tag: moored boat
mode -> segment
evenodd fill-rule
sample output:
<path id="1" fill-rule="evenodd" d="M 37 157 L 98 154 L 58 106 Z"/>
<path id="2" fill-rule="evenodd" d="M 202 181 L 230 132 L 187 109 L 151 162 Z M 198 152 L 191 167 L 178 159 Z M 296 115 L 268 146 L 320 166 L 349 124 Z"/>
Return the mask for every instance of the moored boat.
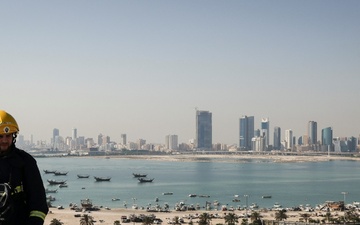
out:
<path id="1" fill-rule="evenodd" d="M 111 177 L 100 177 L 94 176 L 94 179 L 97 181 L 110 181 L 111 179 Z"/>
<path id="2" fill-rule="evenodd" d="M 164 195 L 173 195 L 173 192 L 163 192 L 165 193 L 161 193 Z"/>
<path id="3" fill-rule="evenodd" d="M 60 184 L 59 187 L 61 188 L 68 187 L 68 186 L 65 182 L 64 184 Z"/>
<path id="4" fill-rule="evenodd" d="M 44 169 L 43 171 L 47 174 L 49 174 L 53 173 L 53 174 L 57 171 L 53 170 L 48 170 Z"/>
<path id="5" fill-rule="evenodd" d="M 55 170 L 54 175 L 60 176 L 62 175 L 66 175 L 69 173 L 67 172 L 56 171 Z"/>
<path id="6" fill-rule="evenodd" d="M 81 201 L 81 206 L 86 209 L 91 208 L 92 208 L 93 205 L 91 200 L 89 199 L 84 199 L 82 200 Z"/>
<path id="7" fill-rule="evenodd" d="M 47 180 L 50 185 L 54 185 L 65 184 L 66 182 L 66 180 L 57 180 L 49 179 Z"/>
<path id="8" fill-rule="evenodd" d="M 45 191 L 47 193 L 56 193 L 57 191 L 57 189 L 52 189 L 46 188 Z"/>
<path id="9" fill-rule="evenodd" d="M 198 197 L 209 198 L 211 196 L 209 195 L 198 195 Z"/>
<path id="10" fill-rule="evenodd" d="M 147 182 L 151 182 L 155 179 L 154 178 L 150 179 L 142 178 L 138 178 L 138 181 L 141 183 Z"/>
<path id="11" fill-rule="evenodd" d="M 134 173 L 133 172 L 133 176 L 136 178 L 142 177 L 146 177 L 147 175 L 148 174 Z"/>
<path id="12" fill-rule="evenodd" d="M 263 195 L 262 198 L 272 198 L 272 196 L 270 195 Z"/>
<path id="13" fill-rule="evenodd" d="M 77 177 L 80 178 L 89 178 L 90 175 L 86 174 L 78 174 Z"/>

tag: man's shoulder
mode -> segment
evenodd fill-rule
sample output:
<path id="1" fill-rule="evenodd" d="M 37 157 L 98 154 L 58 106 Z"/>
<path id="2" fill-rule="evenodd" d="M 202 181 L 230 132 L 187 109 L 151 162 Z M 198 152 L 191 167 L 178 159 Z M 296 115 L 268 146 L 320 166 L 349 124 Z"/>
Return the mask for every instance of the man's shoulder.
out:
<path id="1" fill-rule="evenodd" d="M 16 155 L 18 155 L 22 160 L 27 161 L 35 161 L 35 160 L 32 155 L 31 155 L 27 152 L 21 149 L 17 148 L 15 148 L 15 150 L 14 150 Z"/>

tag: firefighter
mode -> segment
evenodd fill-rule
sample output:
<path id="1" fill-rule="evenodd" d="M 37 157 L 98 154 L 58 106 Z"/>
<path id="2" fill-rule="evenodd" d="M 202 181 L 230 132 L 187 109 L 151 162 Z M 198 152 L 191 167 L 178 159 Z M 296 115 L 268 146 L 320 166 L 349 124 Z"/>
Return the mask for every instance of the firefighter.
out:
<path id="1" fill-rule="evenodd" d="M 35 159 L 29 154 L 23 150 L 19 149 L 15 146 L 17 136 L 19 129 L 17 122 L 10 114 L 0 109 L 0 225 L 43 225 L 44 221 L 49 209 L 47 204 L 45 191 L 42 179 Z"/>

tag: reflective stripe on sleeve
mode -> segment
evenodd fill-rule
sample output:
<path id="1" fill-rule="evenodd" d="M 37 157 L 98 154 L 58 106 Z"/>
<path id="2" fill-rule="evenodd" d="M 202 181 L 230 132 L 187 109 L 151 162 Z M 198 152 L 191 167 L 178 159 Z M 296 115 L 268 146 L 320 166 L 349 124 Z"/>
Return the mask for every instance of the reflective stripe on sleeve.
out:
<path id="1" fill-rule="evenodd" d="M 37 217 L 43 220 L 45 220 L 46 214 L 40 211 L 38 211 L 34 210 L 30 212 L 30 217 Z"/>
<path id="2" fill-rule="evenodd" d="M 23 187 L 24 186 L 20 185 L 16 187 L 15 187 L 13 192 L 16 193 L 24 192 L 23 191 Z"/>

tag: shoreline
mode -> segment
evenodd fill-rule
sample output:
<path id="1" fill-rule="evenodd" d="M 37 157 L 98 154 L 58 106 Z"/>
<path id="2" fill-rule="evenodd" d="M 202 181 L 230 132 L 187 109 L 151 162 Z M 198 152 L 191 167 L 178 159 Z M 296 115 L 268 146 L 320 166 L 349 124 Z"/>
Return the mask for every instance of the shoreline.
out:
<path id="1" fill-rule="evenodd" d="M 207 162 L 211 161 L 218 162 L 242 162 L 246 163 L 250 160 L 257 160 L 270 161 L 276 163 L 304 162 L 319 162 L 339 160 L 354 161 L 360 161 L 360 157 L 354 157 L 333 155 L 327 156 L 329 155 L 285 155 L 271 154 L 267 155 L 243 154 L 239 155 L 239 154 L 201 154 L 175 154 L 173 155 L 115 155 L 107 156 L 107 158 L 113 158 L 136 159 L 149 160 L 172 161 L 181 161 L 188 162 L 192 161 Z M 93 156 L 96 157 L 102 157 L 100 156 Z"/>
<path id="2" fill-rule="evenodd" d="M 68 207 L 64 206 L 64 209 L 50 208 L 44 224 L 50 224 L 51 220 L 55 218 L 60 220 L 65 225 L 79 224 L 80 219 L 79 215 L 87 214 L 93 217 L 97 224 L 109 225 L 113 225 L 115 220 L 119 220 L 121 224 L 125 224 L 121 220 L 121 216 L 140 215 L 154 215 L 162 220 L 162 224 L 168 224 L 167 221 L 176 217 L 183 218 L 185 223 L 189 223 L 190 219 L 185 218 L 191 215 L 206 213 L 219 216 L 221 218 L 214 218 L 211 220 L 211 224 L 225 224 L 224 215 L 229 213 L 233 213 L 240 217 L 245 217 L 244 216 L 246 212 L 243 208 L 232 211 L 210 210 L 201 209 L 193 211 L 177 211 L 173 210 L 169 212 L 151 212 L 141 209 L 134 209 L 130 208 L 126 209 L 122 208 L 112 208 L 110 209 L 102 208 L 98 211 L 84 212 L 76 212 Z M 235 155 L 195 154 L 190 154 L 188 155 L 183 154 L 179 155 L 136 155 L 92 156 L 87 156 L 85 157 L 111 159 L 131 159 L 170 161 L 179 161 L 216 162 L 245 163 L 257 161 L 262 162 L 287 163 L 317 162 L 339 160 L 348 160 L 359 161 L 360 159 L 356 157 L 328 156 L 308 156 L 292 155 L 288 156 L 282 155 L 253 155 L 249 154 L 239 155 L 233 154 Z M 318 216 L 321 214 L 325 214 L 326 212 L 318 210 L 312 212 L 300 211 L 292 211 L 288 210 L 286 214 L 288 215 L 287 222 L 296 222 L 301 220 L 301 214 L 309 213 L 312 219 L 319 220 L 324 220 L 325 216 Z M 252 210 L 259 212 L 261 215 L 263 220 L 275 220 L 275 215 L 276 211 L 262 208 Z M 343 211 L 331 211 L 331 213 L 335 218 L 343 215 Z M 142 223 L 129 222 L 131 223 L 128 225 L 141 225 Z M 252 209 L 247 208 L 248 215 L 251 215 Z M 241 224 L 242 218 L 237 219 Z M 193 223 L 198 221 L 194 218 Z"/>
<path id="3" fill-rule="evenodd" d="M 255 211 L 261 214 L 261 220 L 275 220 L 275 215 L 276 211 L 272 210 L 259 209 L 255 210 L 250 209 L 246 210 L 222 211 L 209 211 L 205 210 L 185 211 L 155 212 L 147 212 L 146 210 L 134 209 L 122 209 L 118 208 L 112 209 L 105 209 L 103 208 L 97 211 L 77 212 L 68 208 L 61 209 L 55 208 L 50 208 L 47 216 L 46 216 L 44 224 L 50 224 L 51 220 L 55 218 L 59 220 L 65 225 L 78 224 L 82 215 L 86 214 L 92 217 L 97 222 L 104 225 L 113 225 L 116 220 L 120 221 L 121 225 L 126 223 L 122 221 L 121 217 L 125 215 L 127 219 L 132 215 L 138 216 L 143 215 L 147 216 L 154 215 L 158 219 L 162 220 L 161 224 L 169 224 L 173 221 L 175 217 L 182 218 L 186 224 L 191 221 L 194 223 L 198 223 L 198 216 L 203 213 L 207 213 L 213 216 L 211 220 L 211 224 L 225 224 L 224 216 L 230 213 L 233 213 L 240 218 L 238 220 L 239 224 L 248 214 L 249 222 L 251 213 Z M 289 217 L 284 221 L 291 222 L 298 222 L 302 220 L 301 215 L 306 213 L 309 214 L 311 219 L 318 220 L 320 221 L 325 219 L 325 212 L 318 210 L 312 212 L 298 211 L 287 211 L 286 214 Z M 341 211 L 331 211 L 332 217 L 340 217 L 345 213 Z M 142 222 L 126 222 L 133 225 L 137 224 L 142 224 Z"/>

